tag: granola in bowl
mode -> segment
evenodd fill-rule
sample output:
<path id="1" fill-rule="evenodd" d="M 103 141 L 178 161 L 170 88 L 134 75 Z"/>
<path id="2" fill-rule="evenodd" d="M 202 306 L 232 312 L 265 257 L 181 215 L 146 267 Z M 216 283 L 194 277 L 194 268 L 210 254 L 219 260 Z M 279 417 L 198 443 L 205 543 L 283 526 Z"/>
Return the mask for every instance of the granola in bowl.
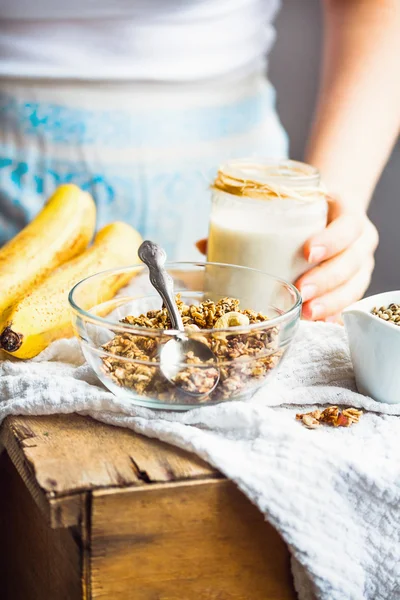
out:
<path id="1" fill-rule="evenodd" d="M 168 315 L 150 281 L 147 267 L 140 265 L 99 273 L 83 280 L 70 292 L 70 302 L 75 333 L 79 339 L 84 356 L 105 387 L 124 401 L 148 408 L 178 411 L 220 402 L 247 400 L 270 380 L 289 348 L 299 325 L 301 309 L 301 296 L 293 285 L 263 272 L 239 266 L 197 262 L 177 262 L 164 265 L 179 294 L 178 301 L 187 337 L 203 343 L 213 352 L 211 363 L 197 362 L 193 356 L 185 356 L 179 365 L 174 364 L 172 384 L 163 377 L 160 353 L 171 339 L 176 339 L 177 332 L 172 331 Z M 131 278 L 126 287 L 112 300 L 104 299 L 102 293 L 93 294 L 92 289 L 107 289 L 120 275 L 128 279 L 129 274 Z M 92 299 L 92 307 L 87 309 L 88 293 Z"/>
<path id="2" fill-rule="evenodd" d="M 122 319 L 122 323 L 131 325 L 139 331 L 116 334 L 114 338 L 102 347 L 106 354 L 103 358 L 103 372 L 118 386 L 129 389 L 141 396 L 146 396 L 169 402 L 191 402 L 184 392 L 198 391 L 204 394 L 196 402 L 219 402 L 239 397 L 251 390 L 256 390 L 280 360 L 282 352 L 278 344 L 278 331 L 277 327 L 261 328 L 251 326 L 268 322 L 268 316 L 250 309 L 241 309 L 239 300 L 232 298 L 222 298 L 217 303 L 207 299 L 199 304 L 185 304 L 178 294 L 177 303 L 187 334 L 207 344 L 217 357 L 217 365 L 202 363 L 196 357 L 187 355 L 186 360 L 176 378 L 177 385 L 172 384 L 165 379 L 160 370 L 158 361 L 160 348 L 168 339 L 164 335 L 171 327 L 166 308 L 150 311 L 137 317 L 129 316 Z M 140 334 L 140 328 L 153 330 L 156 334 L 151 337 Z M 218 365 L 220 378 L 216 388 L 209 395 L 208 390 L 213 389 L 217 370 Z M 160 329 L 160 336 L 156 335 Z"/>

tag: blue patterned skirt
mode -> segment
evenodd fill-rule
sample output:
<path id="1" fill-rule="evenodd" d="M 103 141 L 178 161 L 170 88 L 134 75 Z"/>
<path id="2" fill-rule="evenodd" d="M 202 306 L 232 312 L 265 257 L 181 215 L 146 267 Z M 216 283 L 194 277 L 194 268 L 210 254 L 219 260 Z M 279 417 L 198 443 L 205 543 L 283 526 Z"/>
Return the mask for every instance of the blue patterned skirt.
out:
<path id="1" fill-rule="evenodd" d="M 10 238 L 38 213 L 46 199 L 60 183 L 72 182 L 93 194 L 98 208 L 98 227 L 118 219 L 133 225 L 146 237 L 163 244 L 171 259 L 198 259 L 194 242 L 207 234 L 210 199 L 209 186 L 220 163 L 229 158 L 254 156 L 273 157 L 286 157 L 288 152 L 287 137 L 276 115 L 274 90 L 262 74 L 255 74 L 244 79 L 217 83 L 163 85 L 159 84 L 51 82 L 28 80 L 0 80 L 0 244 Z"/>

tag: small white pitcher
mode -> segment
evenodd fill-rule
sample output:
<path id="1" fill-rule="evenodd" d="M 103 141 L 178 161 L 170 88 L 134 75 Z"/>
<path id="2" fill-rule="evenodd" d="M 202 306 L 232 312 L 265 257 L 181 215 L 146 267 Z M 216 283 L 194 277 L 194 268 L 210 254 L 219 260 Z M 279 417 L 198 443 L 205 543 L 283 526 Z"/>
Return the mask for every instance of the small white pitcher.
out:
<path id="1" fill-rule="evenodd" d="M 371 314 L 371 310 L 375 307 L 387 306 L 392 303 L 400 304 L 400 291 L 394 291 L 375 295 L 364 299 L 350 306 L 343 311 L 343 317 L 349 341 L 351 355 L 357 387 L 360 393 L 371 397 L 377 401 L 392 404 L 400 402 L 400 327 L 379 318 Z"/>

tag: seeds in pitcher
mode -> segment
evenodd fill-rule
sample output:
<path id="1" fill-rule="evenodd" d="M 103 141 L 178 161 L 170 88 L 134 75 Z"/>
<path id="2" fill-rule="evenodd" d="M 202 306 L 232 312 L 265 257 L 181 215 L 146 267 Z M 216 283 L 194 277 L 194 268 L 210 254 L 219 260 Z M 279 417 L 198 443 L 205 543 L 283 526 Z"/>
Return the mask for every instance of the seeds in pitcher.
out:
<path id="1" fill-rule="evenodd" d="M 371 311 L 371 313 L 381 319 L 394 324 L 395 325 L 400 326 L 400 304 L 391 303 L 389 306 L 374 307 Z"/>

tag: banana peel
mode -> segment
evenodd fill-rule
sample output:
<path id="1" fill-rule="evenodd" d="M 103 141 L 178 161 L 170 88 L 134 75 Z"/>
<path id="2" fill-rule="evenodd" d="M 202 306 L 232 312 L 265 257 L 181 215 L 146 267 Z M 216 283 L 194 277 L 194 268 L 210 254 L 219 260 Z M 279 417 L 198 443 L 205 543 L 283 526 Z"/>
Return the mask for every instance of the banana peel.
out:
<path id="1" fill-rule="evenodd" d="M 26 293 L 30 288 L 37 284 L 53 271 L 57 267 L 81 253 L 88 245 L 94 234 L 96 218 L 96 210 L 94 201 L 90 195 L 74 185 L 61 185 L 47 202 L 35 219 L 10 241 L 0 249 L 0 314 Z"/>
<path id="2" fill-rule="evenodd" d="M 71 311 L 68 301 L 68 293 L 74 285 L 83 279 L 104 270 L 129 266 L 139 262 L 137 252 L 142 240 L 138 232 L 126 223 L 116 222 L 102 228 L 96 236 L 93 245 L 79 256 L 61 266 L 51 275 L 44 280 L 5 312 L 0 342 L 2 349 L 17 358 L 28 359 L 37 355 L 56 339 L 73 336 L 73 329 L 71 319 Z M 123 273 L 111 279 L 107 278 L 107 284 L 101 278 L 97 284 L 95 280 L 92 286 L 88 286 L 87 295 L 81 302 L 87 308 L 93 307 L 101 296 L 103 303 L 111 299 L 132 277 L 132 273 Z"/>

